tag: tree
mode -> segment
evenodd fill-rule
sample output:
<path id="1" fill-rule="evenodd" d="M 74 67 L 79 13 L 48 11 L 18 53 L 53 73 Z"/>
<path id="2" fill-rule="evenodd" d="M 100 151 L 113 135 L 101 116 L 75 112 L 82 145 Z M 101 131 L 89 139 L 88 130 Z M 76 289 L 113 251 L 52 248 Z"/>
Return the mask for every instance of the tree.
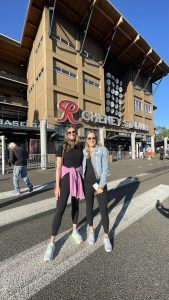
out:
<path id="1" fill-rule="evenodd" d="M 168 129 L 164 126 L 157 126 L 156 128 L 156 132 L 155 137 L 156 135 L 156 141 L 163 140 L 165 136 L 166 137 L 169 137 L 169 129 Z"/>

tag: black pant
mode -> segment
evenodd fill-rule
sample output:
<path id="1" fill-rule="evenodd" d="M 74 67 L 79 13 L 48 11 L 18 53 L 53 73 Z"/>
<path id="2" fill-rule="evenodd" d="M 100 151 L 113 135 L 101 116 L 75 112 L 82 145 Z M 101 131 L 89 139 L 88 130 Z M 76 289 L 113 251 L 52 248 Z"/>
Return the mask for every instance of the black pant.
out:
<path id="1" fill-rule="evenodd" d="M 164 153 L 160 153 L 160 160 L 163 160 Z"/>
<path id="2" fill-rule="evenodd" d="M 53 219 L 52 228 L 52 236 L 55 236 L 57 233 L 59 229 L 61 223 L 62 217 L 66 208 L 68 199 L 70 193 L 70 189 L 69 174 L 67 174 L 61 179 L 60 188 L 60 196 L 58 199 L 57 203 L 56 212 Z M 72 222 L 73 224 L 77 224 L 78 220 L 79 210 L 79 199 L 72 197 L 71 201 L 72 207 L 72 214 L 71 212 L 72 218 Z"/>
<path id="3" fill-rule="evenodd" d="M 84 184 L 84 189 L 86 204 L 86 213 L 89 226 L 93 226 L 93 211 L 94 197 L 94 193 L 95 191 L 93 187 L 93 183 L 89 182 L 88 183 L 85 179 Z M 97 195 L 96 194 L 98 203 L 101 216 L 102 226 L 103 224 L 104 232 L 107 234 L 109 231 L 109 220 L 107 208 L 107 187 L 105 187 L 103 193 Z"/>

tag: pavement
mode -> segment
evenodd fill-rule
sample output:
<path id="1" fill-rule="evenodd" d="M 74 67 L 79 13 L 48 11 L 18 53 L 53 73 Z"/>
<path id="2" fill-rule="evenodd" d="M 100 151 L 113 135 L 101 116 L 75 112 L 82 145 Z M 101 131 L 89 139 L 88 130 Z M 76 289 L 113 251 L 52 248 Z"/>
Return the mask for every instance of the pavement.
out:
<path id="1" fill-rule="evenodd" d="M 84 240 L 83 245 L 77 246 L 71 240 L 71 208 L 69 204 L 64 215 L 57 239 L 54 259 L 48 266 L 42 263 L 44 253 L 51 228 L 51 223 L 55 209 L 56 203 L 53 192 L 55 173 L 54 169 L 29 171 L 29 175 L 35 187 L 33 192 L 29 193 L 22 182 L 22 195 L 15 198 L 12 193 L 12 173 L 0 177 L 0 295 L 2 300 L 11 299 L 62 299 L 67 300 L 78 299 L 87 300 L 94 299 L 123 300 L 164 299 L 168 300 L 169 284 L 169 264 L 168 260 L 169 252 L 168 242 L 169 238 L 168 222 L 169 216 L 169 160 L 159 161 L 158 157 L 151 160 L 129 160 L 117 161 L 110 164 L 110 173 L 108 177 L 108 202 L 110 225 L 110 233 L 113 249 L 112 253 L 105 253 L 102 238 L 102 229 L 96 201 L 94 207 L 94 222 L 96 242 L 93 246 L 87 245 L 86 236 L 85 200 L 80 201 L 79 230 Z M 164 205 L 163 209 L 156 209 L 157 199 Z"/>
<path id="2" fill-rule="evenodd" d="M 151 173 L 152 174 L 155 174 L 154 167 L 156 166 L 157 168 L 162 167 L 162 172 L 167 171 L 169 168 L 169 160 L 167 159 L 161 162 L 157 156 L 151 160 L 143 159 L 139 159 L 133 160 L 129 159 L 123 160 L 118 160 L 113 162 L 109 164 L 110 176 L 109 174 L 108 180 L 109 182 L 109 178 L 116 180 L 121 178 L 130 177 L 137 177 L 137 175 L 140 180 L 143 177 Z M 51 169 L 47 169 L 43 170 L 39 169 L 28 170 L 28 175 L 34 186 L 39 185 L 41 185 L 51 183 L 55 181 L 55 169 L 53 168 L 49 168 Z M 11 170 L 9 174 L 8 173 L 4 175 L 0 174 L 0 181 L 1 185 L 0 188 L 0 192 L 3 192 L 8 191 L 13 189 L 12 176 Z M 25 188 L 24 181 L 23 183 L 21 179 L 20 182 L 21 188 Z M 145 170 L 147 170 L 148 174 L 143 174 L 147 171 Z M 142 172 L 142 169 L 144 169 L 144 172 Z M 153 169 L 152 173 L 151 172 Z M 159 174 L 159 169 L 158 172 Z"/>

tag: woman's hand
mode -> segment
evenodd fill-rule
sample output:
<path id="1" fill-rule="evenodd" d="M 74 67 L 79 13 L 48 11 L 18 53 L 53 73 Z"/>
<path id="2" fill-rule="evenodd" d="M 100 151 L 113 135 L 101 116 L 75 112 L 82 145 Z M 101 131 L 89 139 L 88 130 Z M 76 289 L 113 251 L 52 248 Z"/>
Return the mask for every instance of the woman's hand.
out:
<path id="1" fill-rule="evenodd" d="M 99 194 L 103 193 L 103 188 L 99 187 L 98 188 L 96 191 L 96 194 Z"/>
<path id="2" fill-rule="evenodd" d="M 57 200 L 60 196 L 60 187 L 55 187 L 54 191 L 56 199 L 57 197 Z"/>

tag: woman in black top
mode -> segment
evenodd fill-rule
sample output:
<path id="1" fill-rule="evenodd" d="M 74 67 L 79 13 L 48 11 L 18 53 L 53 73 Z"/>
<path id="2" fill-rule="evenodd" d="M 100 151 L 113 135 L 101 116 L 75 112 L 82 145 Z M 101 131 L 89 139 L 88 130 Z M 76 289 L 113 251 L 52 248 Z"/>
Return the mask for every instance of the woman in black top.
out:
<path id="1" fill-rule="evenodd" d="M 56 212 L 53 220 L 52 227 L 52 235 L 49 243 L 44 257 L 44 261 L 47 262 L 53 259 L 53 255 L 55 247 L 55 239 L 61 223 L 62 217 L 66 207 L 69 195 L 71 195 L 72 212 L 72 216 L 73 230 L 72 237 L 78 245 L 82 242 L 82 238 L 77 230 L 77 226 L 79 210 L 79 199 L 83 197 L 82 180 L 82 170 L 83 150 L 82 146 L 79 141 L 76 128 L 71 125 L 66 128 L 64 136 L 64 143 L 59 148 L 57 152 L 56 182 L 55 195 L 58 198 Z"/>

